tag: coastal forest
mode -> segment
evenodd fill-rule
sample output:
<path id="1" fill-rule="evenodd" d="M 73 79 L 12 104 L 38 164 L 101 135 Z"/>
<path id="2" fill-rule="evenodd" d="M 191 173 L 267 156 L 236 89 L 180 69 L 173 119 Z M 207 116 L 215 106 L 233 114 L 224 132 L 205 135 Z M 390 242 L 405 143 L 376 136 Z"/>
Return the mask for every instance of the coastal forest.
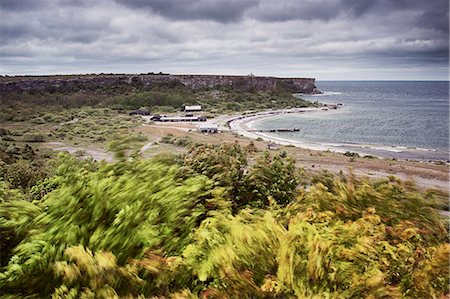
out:
<path id="1" fill-rule="evenodd" d="M 320 105 L 295 98 L 281 86 L 269 92 L 217 89 L 193 91 L 180 86 L 156 86 L 149 90 L 126 90 L 128 86 L 114 90 L 72 90 L 49 92 L 2 93 L 0 129 L 0 290 L 3 298 L 445 298 L 449 293 L 449 220 L 440 213 L 448 208 L 448 193 L 434 189 L 425 190 L 393 176 L 376 179 L 326 171 L 308 172 L 285 151 L 267 151 L 256 148 L 253 142 L 244 145 L 234 142 L 210 144 L 169 136 L 160 141 L 183 147 L 185 151 L 160 153 L 147 157 L 138 152 L 146 138 L 131 130 L 142 123 L 121 111 L 145 107 L 153 111 L 174 111 L 186 103 L 202 103 L 211 114 L 246 110 Z M 45 149 L 41 144 L 54 140 L 74 141 L 86 144 L 105 143 L 114 156 L 114 162 L 80 159 L 77 155 Z"/>

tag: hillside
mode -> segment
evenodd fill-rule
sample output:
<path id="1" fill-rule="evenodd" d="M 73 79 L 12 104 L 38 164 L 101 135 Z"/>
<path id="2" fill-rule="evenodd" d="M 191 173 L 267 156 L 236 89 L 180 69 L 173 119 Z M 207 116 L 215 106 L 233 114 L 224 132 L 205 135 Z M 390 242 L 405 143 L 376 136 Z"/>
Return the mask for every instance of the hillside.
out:
<path id="1" fill-rule="evenodd" d="M 244 76 L 202 75 L 181 75 L 159 74 L 140 74 L 138 75 L 113 74 L 109 75 L 77 75 L 57 76 L 32 76 L 2 77 L 0 81 L 0 92 L 44 91 L 51 92 L 58 92 L 75 89 L 88 90 L 93 90 L 103 88 L 106 86 L 130 86 L 142 90 L 146 90 L 164 84 L 174 85 L 181 84 L 191 89 L 196 89 L 229 87 L 234 90 L 243 91 L 274 91 L 277 87 L 281 85 L 287 90 L 293 93 L 312 93 L 317 92 L 315 85 L 315 79 L 311 78 L 287 78 Z"/>

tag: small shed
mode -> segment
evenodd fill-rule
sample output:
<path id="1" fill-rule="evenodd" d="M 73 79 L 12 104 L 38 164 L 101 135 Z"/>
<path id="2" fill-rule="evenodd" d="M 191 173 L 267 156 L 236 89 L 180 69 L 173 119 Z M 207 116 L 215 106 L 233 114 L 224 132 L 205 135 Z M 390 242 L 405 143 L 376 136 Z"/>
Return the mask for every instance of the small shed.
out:
<path id="1" fill-rule="evenodd" d="M 219 131 L 218 126 L 219 125 L 210 123 L 206 123 L 202 125 L 201 125 L 198 127 L 198 131 L 202 133 L 218 133 Z"/>
<path id="2" fill-rule="evenodd" d="M 190 106 L 185 106 L 184 109 L 185 112 L 198 112 L 202 111 L 202 109 L 201 105 L 194 105 Z"/>

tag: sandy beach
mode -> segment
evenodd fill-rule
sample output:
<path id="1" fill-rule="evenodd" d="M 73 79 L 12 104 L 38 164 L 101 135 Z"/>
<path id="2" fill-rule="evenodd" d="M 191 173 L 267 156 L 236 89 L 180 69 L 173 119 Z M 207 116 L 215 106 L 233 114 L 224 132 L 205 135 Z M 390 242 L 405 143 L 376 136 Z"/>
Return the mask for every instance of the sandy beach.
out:
<path id="1" fill-rule="evenodd" d="M 346 173 L 353 172 L 354 174 L 376 179 L 383 178 L 393 175 L 403 180 L 414 181 L 416 185 L 422 189 L 437 188 L 449 191 L 449 164 L 440 162 L 430 162 L 426 160 L 408 160 L 400 158 L 395 159 L 387 157 L 375 158 L 375 154 L 370 157 L 346 157 L 342 153 L 348 151 L 357 152 L 350 148 L 330 149 L 325 145 L 303 142 L 294 142 L 286 140 L 278 140 L 259 132 L 252 131 L 252 122 L 262 118 L 283 113 L 333 113 L 333 111 L 323 111 L 319 108 L 299 108 L 301 109 L 273 110 L 250 114 L 221 115 L 207 121 L 219 126 L 221 132 L 217 134 L 205 134 L 197 132 L 198 123 L 187 122 L 177 123 L 156 123 L 146 124 L 134 130 L 148 137 L 149 141 L 154 141 L 155 145 L 150 150 L 145 152 L 144 156 L 152 156 L 169 150 L 182 153 L 186 151 L 186 148 L 175 147 L 171 145 L 158 143 L 161 138 L 170 134 L 176 137 L 189 137 L 196 142 L 212 144 L 220 144 L 224 142 L 236 142 L 244 146 L 252 142 L 259 151 L 266 150 L 268 143 L 273 142 L 278 144 L 278 150 L 284 150 L 297 161 L 298 166 L 309 172 L 317 172 L 325 170 L 335 173 L 342 172 Z M 392 152 L 393 155 L 401 156 L 402 152 Z"/>
<path id="2" fill-rule="evenodd" d="M 291 113 L 332 113 L 333 110 L 324 111 L 322 108 L 294 108 L 296 109 L 275 110 L 271 110 L 253 114 L 236 116 L 228 120 L 227 123 L 231 131 L 236 133 L 242 136 L 254 139 L 260 138 L 266 141 L 280 145 L 293 146 L 301 148 L 322 151 L 330 151 L 338 153 L 355 152 L 362 156 L 374 156 L 380 158 L 411 160 L 424 161 L 444 161 L 448 162 L 448 154 L 429 149 L 415 148 L 410 148 L 399 146 L 380 145 L 370 144 L 351 144 L 347 143 L 313 142 L 296 140 L 292 140 L 278 136 L 257 130 L 253 125 L 255 122 L 264 118 Z"/>

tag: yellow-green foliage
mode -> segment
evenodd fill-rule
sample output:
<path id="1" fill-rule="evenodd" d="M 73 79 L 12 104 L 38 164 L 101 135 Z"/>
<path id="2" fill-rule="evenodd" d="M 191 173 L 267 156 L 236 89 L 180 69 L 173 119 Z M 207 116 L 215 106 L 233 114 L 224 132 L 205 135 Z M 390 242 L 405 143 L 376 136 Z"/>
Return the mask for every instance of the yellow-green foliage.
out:
<path id="1" fill-rule="evenodd" d="M 63 298 L 197 298 L 437 298 L 448 294 L 449 260 L 450 249 L 447 230 L 443 219 L 434 207 L 436 202 L 426 202 L 431 193 L 422 194 L 409 185 L 392 178 L 378 181 L 364 180 L 352 177 L 326 175 L 314 179 L 314 184 L 290 189 L 294 183 L 281 166 L 294 167 L 281 156 L 264 156 L 249 168 L 243 151 L 235 144 L 219 147 L 196 147 L 181 160 L 171 156 L 161 156 L 147 160 L 122 161 L 114 164 L 80 162 L 68 155 L 60 155 L 54 177 L 42 184 L 48 187 L 39 201 L 29 202 L 1 184 L 0 233 L 9 237 L 1 243 L 10 247 L 2 257 L 0 284 L 5 295 Z M 235 196 L 263 189 L 259 196 L 266 196 L 265 205 L 237 205 Z M 263 188 L 250 184 L 246 180 L 268 184 Z M 276 201 L 279 196 L 292 197 L 286 201 Z M 231 192 L 237 186 L 238 192 Z"/>
<path id="2" fill-rule="evenodd" d="M 132 117 L 125 114 L 119 114 L 109 109 L 101 109 L 86 108 L 82 109 L 76 109 L 68 110 L 60 115 L 68 120 L 55 125 L 52 131 L 54 136 L 61 139 L 69 138 L 78 138 L 85 139 L 89 141 L 100 141 L 110 140 L 110 137 L 123 129 L 127 129 L 135 127 L 143 121 L 138 117 Z"/>
<path id="3" fill-rule="evenodd" d="M 203 281 L 214 280 L 213 288 L 223 296 L 239 297 L 238 295 L 262 297 L 329 298 L 377 298 L 425 298 L 431 295 L 437 296 L 447 292 L 449 243 L 426 247 L 423 243 L 421 236 L 412 228 L 397 226 L 397 235 L 393 236 L 373 207 L 363 211 L 361 216 L 353 221 L 343 221 L 331 212 L 318 212 L 313 208 L 309 207 L 302 211 L 298 211 L 291 218 L 286 228 L 277 220 L 273 212 L 268 211 L 261 215 L 252 215 L 246 211 L 234 217 L 219 214 L 204 221 L 196 233 L 196 242 L 188 246 L 183 254 L 195 274 Z"/>

